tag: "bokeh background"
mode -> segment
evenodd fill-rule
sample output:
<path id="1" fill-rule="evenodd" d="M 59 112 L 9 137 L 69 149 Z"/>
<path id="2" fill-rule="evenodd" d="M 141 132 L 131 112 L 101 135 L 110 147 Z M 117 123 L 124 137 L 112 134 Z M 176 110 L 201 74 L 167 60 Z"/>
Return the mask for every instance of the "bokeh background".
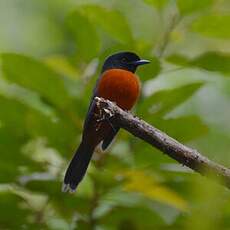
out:
<path id="1" fill-rule="evenodd" d="M 94 229 L 101 230 L 186 229 L 230 229 L 230 192 L 225 188 L 187 169 L 142 141 L 122 130 L 111 148 L 105 153 L 96 151 L 86 177 L 75 194 L 65 194 L 60 191 L 65 169 L 80 141 L 83 122 L 94 85 L 105 57 L 114 52 L 125 50 L 134 51 L 144 58 L 151 60 L 151 64 L 138 70 L 142 85 L 142 94 L 133 113 L 185 144 L 198 150 L 213 160 L 230 167 L 230 1 L 226 0 L 110 0 L 0 0 L 0 229 Z"/>

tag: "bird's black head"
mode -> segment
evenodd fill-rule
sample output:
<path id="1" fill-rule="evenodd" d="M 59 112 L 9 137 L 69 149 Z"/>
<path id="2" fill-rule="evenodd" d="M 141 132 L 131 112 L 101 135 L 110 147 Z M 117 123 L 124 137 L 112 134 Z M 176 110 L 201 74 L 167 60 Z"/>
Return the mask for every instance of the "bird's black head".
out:
<path id="1" fill-rule="evenodd" d="M 140 59 L 140 57 L 134 53 L 130 52 L 118 52 L 120 53 L 116 53 L 108 57 L 105 61 L 103 66 L 102 71 L 103 72 L 109 69 L 122 69 L 130 71 L 134 73 L 136 71 L 137 67 L 141 65 L 150 63 L 150 61 L 146 60 Z"/>

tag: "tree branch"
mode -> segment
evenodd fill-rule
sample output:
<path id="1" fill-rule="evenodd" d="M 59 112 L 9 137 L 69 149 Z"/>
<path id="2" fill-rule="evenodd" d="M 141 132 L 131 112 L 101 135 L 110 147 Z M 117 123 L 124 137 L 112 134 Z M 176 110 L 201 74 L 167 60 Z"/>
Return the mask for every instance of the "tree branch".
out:
<path id="1" fill-rule="evenodd" d="M 113 103 L 108 100 L 101 98 L 96 97 L 95 100 L 97 106 L 100 110 L 103 117 L 110 120 L 111 123 L 123 128 L 135 136 L 141 139 L 150 144 L 177 161 L 183 165 L 184 165 L 203 175 L 208 176 L 212 175 L 219 180 L 224 183 L 224 185 L 230 189 L 230 169 L 227 168 L 210 160 L 202 155 L 196 150 L 188 147 L 180 143 L 166 134 L 137 117 L 128 112 L 123 110 Z"/>

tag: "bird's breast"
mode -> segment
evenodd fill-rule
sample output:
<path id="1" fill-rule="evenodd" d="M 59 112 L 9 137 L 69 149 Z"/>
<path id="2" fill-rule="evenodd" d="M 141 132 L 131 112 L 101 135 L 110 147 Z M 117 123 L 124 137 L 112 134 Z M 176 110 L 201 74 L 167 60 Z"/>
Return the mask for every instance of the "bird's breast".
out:
<path id="1" fill-rule="evenodd" d="M 132 72 L 120 69 L 112 69 L 104 72 L 101 77 L 100 82 L 99 80 L 97 91 L 99 96 L 114 102 L 120 107 L 127 110 L 131 109 L 135 103 L 139 95 L 140 91 L 140 85 L 138 77 L 133 73 Z"/>

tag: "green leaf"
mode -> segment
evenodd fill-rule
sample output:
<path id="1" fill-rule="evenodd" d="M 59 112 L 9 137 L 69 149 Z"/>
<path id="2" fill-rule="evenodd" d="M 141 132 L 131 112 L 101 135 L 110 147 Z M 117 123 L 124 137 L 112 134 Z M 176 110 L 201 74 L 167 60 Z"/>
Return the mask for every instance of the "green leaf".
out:
<path id="1" fill-rule="evenodd" d="M 182 66 L 192 66 L 201 68 L 210 71 L 215 71 L 223 73 L 227 75 L 230 73 L 230 55 L 226 53 L 209 52 L 201 55 L 192 59 L 187 58 L 187 57 L 177 54 L 172 55 L 167 58 L 167 61 L 174 64 Z"/>
<path id="2" fill-rule="evenodd" d="M 207 133 L 208 129 L 206 125 L 201 121 L 199 117 L 195 116 L 183 116 L 183 117 L 167 119 L 166 120 L 162 119 L 154 119 L 150 122 L 152 123 L 158 128 L 164 132 L 165 132 L 170 136 L 182 142 L 187 142 L 199 137 Z"/>
<path id="3" fill-rule="evenodd" d="M 194 179 L 190 185 L 191 192 L 190 190 L 191 203 L 190 214 L 186 222 L 186 229 L 190 230 L 197 229 L 207 230 L 224 229 L 229 229 L 229 223 L 228 219 L 229 213 L 229 202 L 222 198 L 228 196 L 222 186 L 220 186 L 214 182 L 220 181 L 213 174 L 213 180 L 208 180 L 203 177 L 199 177 L 197 175 L 191 179 Z M 223 218 L 228 220 L 222 222 Z M 228 208 L 227 214 L 225 208 Z M 221 215 L 219 215 L 221 210 Z"/>
<path id="4" fill-rule="evenodd" d="M 205 69 L 209 71 L 218 71 L 226 74 L 230 74 L 230 55 L 222 53 L 209 52 L 209 53 L 202 54 L 202 55 L 196 58 L 191 61 L 190 62 L 191 65 L 199 67 Z"/>
<path id="5" fill-rule="evenodd" d="M 83 16 L 80 12 L 76 11 L 75 11 L 69 15 L 67 19 L 67 25 L 74 38 L 77 52 L 78 59 L 82 59 L 89 60 L 97 56 L 99 52 L 100 48 L 100 41 L 98 37 L 97 33 L 93 25 L 95 25 L 89 21 L 87 17 Z"/>
<path id="6" fill-rule="evenodd" d="M 111 229 L 120 229 L 119 227 L 126 229 L 125 226 L 129 226 L 129 230 L 131 226 L 126 224 L 138 227 L 137 229 L 151 229 L 151 226 L 155 226 L 158 224 L 162 224 L 163 222 L 158 213 L 152 208 L 153 202 L 138 194 L 125 191 L 120 189 L 114 189 L 102 196 L 99 204 L 95 212 L 95 216 L 101 224 L 109 227 L 111 226 L 115 227 Z M 148 218 L 151 216 L 153 218 Z"/>
<path id="7" fill-rule="evenodd" d="M 142 168 L 146 168 L 150 170 L 151 169 L 155 172 L 159 169 L 162 164 L 162 162 L 166 163 L 172 162 L 171 158 L 167 157 L 158 150 L 147 144 L 143 144 L 143 141 L 135 140 L 134 140 L 131 142 L 132 146 L 133 152 L 132 152 L 135 163 L 135 166 Z M 154 123 L 151 124 L 155 125 Z"/>
<path id="8" fill-rule="evenodd" d="M 41 62 L 30 57 L 18 54 L 9 53 L 1 54 L 2 64 L 2 68 L 5 75 L 9 81 L 14 82 L 26 88 L 33 90 L 37 92 L 45 99 L 50 103 L 62 108 L 66 106 L 70 101 L 70 97 L 68 92 L 65 86 L 65 78 L 52 71 L 50 68 Z"/>
<path id="9" fill-rule="evenodd" d="M 71 155 L 76 145 L 76 138 L 77 128 L 79 128 L 79 133 L 82 126 L 82 121 L 77 114 L 75 114 L 71 111 L 59 112 L 40 101 L 38 98 L 28 91 L 23 90 L 16 86 L 11 88 L 11 84 L 4 87 L 0 84 L 0 103 L 1 107 L 0 120 L 1 125 L 0 130 L 4 130 L 2 139 L 6 141 L 0 143 L 1 149 L 8 155 L 20 150 L 22 145 L 30 138 L 44 137 L 48 140 L 48 144 L 57 149 L 62 153 L 68 153 Z M 15 154 L 15 161 L 17 157 L 24 159 L 19 154 Z M 13 141 L 14 136 L 15 145 L 11 145 L 10 138 Z M 17 144 L 16 150 L 11 148 Z M 7 141 L 7 137 L 9 138 L 9 142 Z M 6 95 L 6 90 L 8 90 Z M 10 91 L 14 90 L 14 92 Z"/>
<path id="10" fill-rule="evenodd" d="M 138 111 L 148 111 L 151 115 L 152 116 L 158 117 L 162 117 L 171 111 L 179 105 L 184 102 L 196 92 L 204 84 L 200 83 L 195 83 L 187 85 L 175 89 L 169 90 L 165 90 L 159 91 L 149 97 L 145 98 L 138 108 Z"/>
<path id="11" fill-rule="evenodd" d="M 78 212 L 86 214 L 88 213 L 90 206 L 90 199 L 82 197 L 78 192 L 78 196 L 71 196 L 68 194 L 64 194 L 61 190 L 62 181 L 58 181 L 34 180 L 35 181 L 31 181 L 26 184 L 26 188 L 34 192 L 49 195 L 47 196 L 52 197 L 51 202 L 58 211 L 59 213 L 65 217 L 71 217 L 72 213 L 77 209 Z"/>
<path id="12" fill-rule="evenodd" d="M 127 181 L 124 186 L 124 190 L 131 192 L 137 192 L 144 195 L 145 196 L 150 199 L 156 200 L 160 202 L 165 203 L 178 209 L 183 211 L 187 210 L 187 204 L 185 200 L 174 192 L 174 191 L 161 184 L 152 176 L 148 175 L 144 171 L 138 170 L 129 170 L 131 171 L 124 172 L 125 177 L 126 175 Z"/>
<path id="13" fill-rule="evenodd" d="M 76 140 L 77 135 L 75 134 L 79 134 L 81 130 L 81 121 L 79 121 L 79 131 L 76 127 L 76 126 L 73 122 L 70 117 L 65 114 L 60 114 L 62 113 L 57 114 L 57 116 L 56 120 L 50 119 L 38 113 L 34 113 L 33 111 L 29 111 L 27 115 L 27 125 L 26 127 L 30 136 L 34 138 L 39 137 L 43 137 L 47 138 L 48 142 L 49 145 L 55 148 L 61 153 L 66 156 L 71 156 L 77 145 Z M 76 120 L 78 119 L 76 116 Z"/>
<path id="14" fill-rule="evenodd" d="M 44 2 L 40 1 L 16 2 L 18 1 L 0 1 L 0 13 L 1 17 L 0 24 L 0 52 L 20 52 L 35 56 L 41 56 L 56 52 L 62 52 L 66 47 L 67 38 L 65 29 L 63 25 L 62 20 L 68 9 L 60 0 L 55 1 L 51 0 L 48 0 L 44 6 Z"/>
<path id="15" fill-rule="evenodd" d="M 8 128 L 8 132 L 12 131 L 12 135 L 13 134 L 19 138 L 19 137 L 23 137 L 25 134 L 24 125 L 26 117 L 26 107 L 20 103 L 14 100 L 6 98 L 1 95 L 0 96 L 0 101 L 1 109 L 0 118 L 1 124 L 0 128 L 4 128 L 6 125 Z"/>
<path id="16" fill-rule="evenodd" d="M 52 107 L 41 101 L 39 97 L 30 91 L 17 86 L 8 84 L 6 82 L 0 81 L 0 95 L 3 94 L 2 100 L 0 100 L 2 111 L 0 115 L 0 120 L 3 124 L 3 128 L 7 129 L 6 133 L 11 132 L 12 138 L 15 136 L 18 149 L 21 149 L 21 145 L 25 144 L 29 137 L 35 138 L 40 137 L 44 137 L 48 140 L 48 144 L 57 149 L 62 153 L 69 153 L 70 156 L 76 146 L 76 126 L 81 130 L 82 122 L 77 113 L 76 115 L 71 109 L 61 111 L 57 111 Z M 8 154 L 12 154 L 16 151 L 8 146 L 10 145 L 14 146 L 5 140 L 4 153 Z M 43 91 L 43 81 L 45 76 L 41 75 L 43 79 L 39 79 L 40 87 L 38 90 Z M 55 87 L 59 88 L 60 85 L 55 83 L 55 79 L 53 79 L 54 85 L 50 85 L 51 88 Z M 56 100 L 56 98 L 51 98 L 52 95 L 47 94 L 48 98 Z M 31 87 L 36 87 L 33 81 L 31 81 Z M 25 159 L 18 154 L 16 154 L 20 158 Z M 22 165 L 22 161 L 17 165 Z M 58 91 L 56 96 L 59 97 Z M 50 74 L 53 74 L 52 70 Z M 10 150 L 10 153 L 6 150 Z M 52 93 L 51 89 L 50 93 Z M 2 150 L 3 152 L 3 145 Z"/>
<path id="17" fill-rule="evenodd" d="M 111 36 L 118 41 L 122 43 L 132 43 L 133 40 L 132 37 L 131 31 L 127 22 L 124 16 L 118 11 L 105 8 L 95 5 L 87 5 L 78 10 L 80 10 L 90 19 L 91 23 L 92 23 L 104 30 L 110 36 Z"/>
<path id="18" fill-rule="evenodd" d="M 145 67 L 140 67 L 137 71 L 138 76 L 139 74 L 140 79 L 142 82 L 152 79 L 157 76 L 160 72 L 161 68 L 160 61 L 155 57 L 144 57 L 148 60 L 152 62 L 151 63 L 147 65 L 143 66 Z"/>
<path id="19" fill-rule="evenodd" d="M 230 15 L 222 15 L 215 14 L 211 15 L 205 15 L 195 20 L 191 27 L 192 31 L 199 33 L 202 35 L 209 37 L 224 39 L 229 39 L 230 37 L 230 32 L 229 28 L 230 22 Z"/>
<path id="20" fill-rule="evenodd" d="M 128 226 L 128 230 L 147 229 L 160 229 L 160 226 L 162 226 L 163 222 L 162 220 L 156 212 L 152 210 L 148 207 L 143 205 L 138 205 L 134 207 L 125 207 L 119 206 L 114 208 L 103 217 L 104 218 L 99 219 L 99 223 L 105 228 L 103 229 L 118 230 L 116 229 L 122 230 L 126 230 Z"/>
<path id="21" fill-rule="evenodd" d="M 33 170 L 40 170 L 43 168 L 41 167 L 35 167 L 35 164 L 30 160 L 26 157 L 22 155 L 20 150 L 25 140 L 25 139 L 21 138 L 17 138 L 13 133 L 8 131 L 7 126 L 4 128 L 0 128 L 0 137 L 1 141 L 0 144 L 1 153 L 0 172 L 0 181 L 3 183 L 16 182 L 18 178 L 21 174 L 22 173 L 20 169 L 24 168 L 23 169 L 28 171 Z"/>
<path id="22" fill-rule="evenodd" d="M 0 96 L 1 96 L 6 99 L 12 100 L 13 103 L 17 104 L 18 102 L 22 104 L 23 106 L 27 106 L 32 109 L 38 111 L 46 116 L 55 117 L 55 114 L 53 108 L 47 104 L 43 102 L 39 96 L 35 93 L 31 91 L 21 87 L 18 85 L 10 83 L 2 79 L 0 79 Z M 7 111 L 8 110 L 4 111 L 7 112 Z"/>
<path id="23" fill-rule="evenodd" d="M 13 194 L 5 192 L 0 192 L 0 207 L 2 208 L 0 220 L 0 228 L 3 229 L 21 229 L 27 223 L 27 219 L 30 213 L 30 210 L 24 207 L 20 207 L 20 203 L 23 202 L 23 199 Z M 17 217 L 12 219 L 12 216 Z"/>
<path id="24" fill-rule="evenodd" d="M 206 9 L 211 6 L 214 0 L 202 0 L 198 1 L 190 0 L 177 0 L 177 4 L 181 14 L 187 14 L 202 10 Z"/>
<path id="25" fill-rule="evenodd" d="M 51 55 L 53 56 L 46 57 L 45 60 L 44 60 L 47 65 L 59 74 L 73 79 L 75 80 L 80 78 L 79 73 L 77 69 L 76 69 L 74 65 L 72 65 L 68 59 L 68 58 L 63 55 Z"/>
<path id="26" fill-rule="evenodd" d="M 168 0 L 144 0 L 144 2 L 157 8 L 157 9 L 161 9 L 165 7 L 165 6 L 168 2 Z"/>
<path id="27" fill-rule="evenodd" d="M 171 63 L 181 66 L 188 66 L 190 60 L 186 57 L 182 55 L 178 54 L 175 54 L 171 55 L 165 59 Z"/>
<path id="28" fill-rule="evenodd" d="M 26 107 L 16 101 L 9 99 L 0 96 L 1 113 L 0 114 L 0 147 L 1 151 L 0 174 L 0 182 L 6 182 L 15 181 L 20 174 L 20 167 L 22 167 L 33 170 L 38 169 L 37 164 L 35 164 L 28 158 L 24 156 L 21 152 L 21 148 L 24 143 L 28 140 L 28 135 L 27 131 L 25 127 L 26 119 Z"/>

